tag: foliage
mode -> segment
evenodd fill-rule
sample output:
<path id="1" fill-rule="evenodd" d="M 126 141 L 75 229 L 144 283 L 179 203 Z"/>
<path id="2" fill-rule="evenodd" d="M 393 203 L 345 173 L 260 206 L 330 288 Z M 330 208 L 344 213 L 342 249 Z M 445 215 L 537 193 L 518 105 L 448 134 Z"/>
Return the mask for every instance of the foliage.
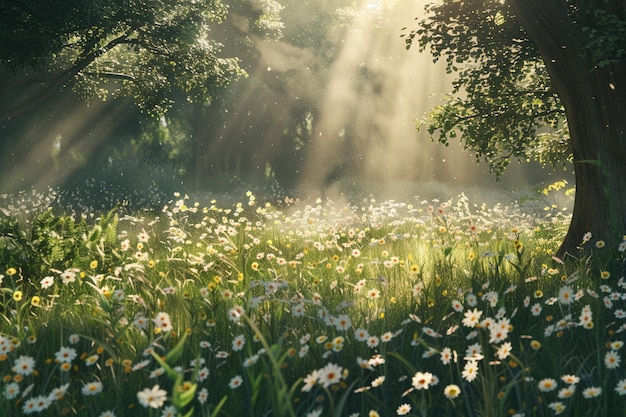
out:
<path id="1" fill-rule="evenodd" d="M 3 99 L 4 106 L 13 101 L 12 106 L 3 109 L 3 117 L 30 108 L 29 102 L 37 103 L 46 99 L 66 85 L 72 85 L 89 97 L 132 96 L 143 110 L 162 113 L 169 107 L 174 94 L 182 91 L 188 100 L 204 102 L 214 95 L 216 88 L 243 74 L 238 65 L 237 59 L 220 56 L 222 46 L 211 39 L 211 29 L 225 17 L 226 10 L 220 2 L 209 0 L 191 2 L 175 0 L 98 2 L 78 0 L 74 1 L 52 1 L 43 6 L 37 2 L 13 2 L 3 5 L 0 11 L 0 63 L 7 90 Z"/>
<path id="2" fill-rule="evenodd" d="M 84 219 L 77 221 L 69 216 L 56 216 L 51 207 L 36 214 L 26 221 L 17 215 L 0 210 L 0 262 L 7 264 L 18 264 L 23 265 L 20 273 L 27 277 L 39 276 L 45 271 L 60 269 L 64 269 L 67 259 L 73 259 L 76 264 L 84 268 L 93 260 L 92 253 L 98 254 L 98 259 L 103 259 L 105 252 L 110 251 L 117 240 L 116 234 L 118 218 L 116 211 L 111 211 L 100 218 L 93 226 L 89 226 Z M 24 291 L 28 295 L 36 284 L 26 280 Z"/>
<path id="3" fill-rule="evenodd" d="M 579 245 L 592 247 L 591 255 L 569 264 L 554 263 L 552 256 L 556 243 L 553 237 L 568 219 L 551 213 L 527 215 L 517 207 L 475 206 L 462 195 L 455 201 L 367 202 L 362 206 L 337 206 L 331 201 L 292 205 L 287 213 L 260 202 L 249 192 L 246 200 L 227 206 L 195 203 L 179 195 L 159 212 L 120 216 L 88 212 L 76 219 L 54 214 L 37 201 L 29 217 L 25 200 L 18 205 L 3 197 L 4 216 L 15 218 L 50 216 L 75 227 L 65 238 L 79 243 L 76 253 L 67 253 L 63 262 L 51 268 L 42 256 L 34 274 L 26 275 L 27 260 L 2 259 L 0 297 L 3 308 L 0 335 L 3 415 L 14 416 L 36 412 L 42 415 L 120 416 L 131 415 L 268 415 L 439 415 L 444 416 L 521 415 L 531 409 L 535 415 L 554 415 L 565 409 L 572 415 L 601 415 L 624 406 L 626 376 L 621 368 L 624 328 L 623 271 L 626 242 L 614 249 L 586 234 Z M 565 185 L 556 182 L 547 194 Z"/>
<path id="4" fill-rule="evenodd" d="M 419 19 L 418 28 L 404 34 L 407 48 L 411 47 L 415 41 L 421 50 L 429 49 L 435 61 L 445 59 L 447 73 L 457 73 L 453 85 L 453 96 L 445 97 L 445 104 L 436 107 L 419 123 L 438 141 L 445 144 L 457 137 L 464 142 L 465 148 L 476 154 L 477 160 L 483 158 L 497 175 L 503 172 L 511 158 L 529 159 L 533 158 L 545 163 L 561 164 L 570 158 L 564 110 L 557 96 L 537 48 L 517 20 L 510 2 L 492 1 L 447 1 L 429 4 L 426 8 L 427 17 Z M 580 6 L 577 2 L 568 2 L 572 20 L 578 23 L 578 32 L 587 50 L 579 52 L 593 54 L 594 61 L 601 67 L 624 57 L 624 21 L 617 12 L 598 6 Z"/>
<path id="5" fill-rule="evenodd" d="M 626 57 L 626 48 L 624 44 L 624 39 L 626 39 L 626 21 L 620 18 L 615 14 L 603 9 L 596 8 L 589 5 L 585 10 L 589 18 L 581 29 L 586 50 L 592 54 L 593 61 L 600 67 L 604 67 L 612 63 L 618 62 Z"/>

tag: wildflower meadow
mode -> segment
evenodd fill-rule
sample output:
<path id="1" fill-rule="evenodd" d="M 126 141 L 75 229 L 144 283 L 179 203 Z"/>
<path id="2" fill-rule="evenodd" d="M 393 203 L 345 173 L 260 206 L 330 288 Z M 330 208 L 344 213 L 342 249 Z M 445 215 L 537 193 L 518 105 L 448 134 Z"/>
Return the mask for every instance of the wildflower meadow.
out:
<path id="1" fill-rule="evenodd" d="M 265 202 L 248 192 L 236 203 L 204 202 L 179 194 L 158 210 L 64 211 L 50 198 L 35 193 L 0 198 L 0 414 L 7 417 L 24 415 L 116 417 L 131 416 L 347 416 L 626 416 L 626 374 L 623 363 L 626 317 L 625 242 L 611 248 L 590 233 L 580 237 L 580 256 L 560 260 L 553 256 L 569 220 L 558 209 L 527 214 L 517 205 L 474 205 L 464 194 L 450 201 L 412 199 L 406 202 L 365 200 L 360 204 L 337 204 L 330 200 Z"/>

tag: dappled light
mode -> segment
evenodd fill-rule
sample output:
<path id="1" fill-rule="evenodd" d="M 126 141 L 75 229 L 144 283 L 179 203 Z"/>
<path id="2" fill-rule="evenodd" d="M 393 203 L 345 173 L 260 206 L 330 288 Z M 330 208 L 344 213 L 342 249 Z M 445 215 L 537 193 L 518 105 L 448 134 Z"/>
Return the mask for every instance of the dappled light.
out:
<path id="1" fill-rule="evenodd" d="M 285 26 L 279 39 L 256 32 L 242 9 L 236 9 L 213 33 L 223 44 L 222 56 L 239 56 L 248 77 L 235 80 L 208 103 L 184 106 L 181 95 L 163 124 L 142 120 L 126 100 L 100 103 L 94 98 L 86 108 L 71 93 L 25 122 L 4 125 L 5 147 L 10 146 L 9 136 L 21 136 L 10 148 L 3 169 L 2 191 L 11 192 L 31 187 L 40 190 L 52 185 L 73 188 L 89 177 L 126 191 L 138 173 L 147 172 L 166 193 L 183 188 L 200 193 L 233 186 L 218 184 L 228 178 L 277 191 L 283 196 L 300 197 L 330 196 L 346 199 L 370 193 L 386 198 L 418 193 L 421 184 L 428 188 L 438 184 L 451 191 L 444 196 L 451 197 L 464 188 L 480 186 L 515 192 L 542 186 L 551 173 L 516 164 L 495 183 L 486 166 L 476 164 L 475 157 L 454 142 L 448 149 L 431 142 L 427 131 L 416 132 L 415 120 L 443 101 L 452 81 L 441 63 L 433 64 L 430 54 L 406 50 L 400 37 L 402 27 L 411 25 L 415 16 L 422 15 L 425 2 L 378 1 L 334 9 L 330 4 L 286 4 L 282 13 L 294 22 L 294 27 Z M 306 7 L 312 8 L 310 22 L 298 11 Z"/>
<path id="2" fill-rule="evenodd" d="M 516 0 L 165 0 L 133 1 L 49 0 L 44 4 L 27 0 L 0 4 L 0 416 L 157 417 L 391 417 L 395 416 L 486 417 L 612 416 L 626 407 L 626 372 L 623 366 L 626 320 L 626 175 L 625 131 L 626 10 L 614 0 L 581 6 L 568 1 Z"/>
<path id="3" fill-rule="evenodd" d="M 11 169 L 4 177 L 3 187 L 5 191 L 23 190 L 31 188 L 41 190 L 64 183 L 74 177 L 77 171 L 105 147 L 107 139 L 117 127 L 116 125 L 123 119 L 121 110 L 105 103 L 95 102 L 88 108 L 70 103 L 60 103 L 61 107 L 55 119 L 43 118 L 33 121 L 33 126 L 22 133 L 22 140 L 14 144 L 4 166 Z"/>

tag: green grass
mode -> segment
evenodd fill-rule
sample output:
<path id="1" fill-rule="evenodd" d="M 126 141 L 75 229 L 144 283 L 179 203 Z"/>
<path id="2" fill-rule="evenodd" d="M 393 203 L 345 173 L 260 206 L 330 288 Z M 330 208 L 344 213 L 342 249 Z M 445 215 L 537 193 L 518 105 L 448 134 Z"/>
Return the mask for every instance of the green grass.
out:
<path id="1" fill-rule="evenodd" d="M 530 215 L 513 206 L 473 206 L 462 194 L 456 201 L 366 202 L 361 206 L 338 206 L 329 201 L 279 207 L 259 202 L 250 193 L 237 205 L 201 204 L 179 195 L 159 212 L 61 214 L 41 195 L 14 204 L 5 197 L 0 215 L 0 373 L 1 377 L 0 410 L 1 415 L 157 416 L 166 415 L 221 416 L 392 416 L 404 413 L 414 416 L 592 416 L 625 415 L 626 374 L 621 364 L 626 286 L 623 275 L 623 248 L 609 248 L 590 238 L 585 257 L 563 264 L 552 258 L 568 218 L 550 212 Z M 144 390 L 153 389 L 152 402 L 142 403 Z M 63 359 L 62 348 L 72 353 Z"/>

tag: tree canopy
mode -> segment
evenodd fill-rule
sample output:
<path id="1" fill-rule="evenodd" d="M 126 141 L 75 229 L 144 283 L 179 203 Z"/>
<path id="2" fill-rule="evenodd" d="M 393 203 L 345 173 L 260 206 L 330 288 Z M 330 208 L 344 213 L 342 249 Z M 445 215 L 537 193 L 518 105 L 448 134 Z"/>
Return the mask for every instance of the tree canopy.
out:
<path id="1" fill-rule="evenodd" d="M 433 138 L 445 144 L 457 137 L 480 159 L 485 159 L 496 173 L 501 173 L 512 157 L 527 159 L 533 157 L 542 161 L 561 162 L 571 158 L 574 163 L 577 191 L 572 224 L 558 255 L 575 252 L 584 232 L 595 232 L 598 238 L 613 241 L 624 232 L 626 189 L 614 180 L 623 177 L 626 160 L 626 135 L 624 127 L 626 108 L 626 1 L 532 0 L 446 0 L 427 5 L 425 18 L 419 20 L 417 28 L 404 34 L 408 49 L 415 41 L 421 49 L 429 49 L 435 60 L 445 59 L 448 72 L 456 72 L 452 95 L 444 105 L 435 108 L 423 121 Z"/>
<path id="2" fill-rule="evenodd" d="M 0 8 L 0 123 L 24 113 L 53 96 L 61 88 L 70 86 L 89 97 L 131 96 L 142 109 L 151 112 L 164 112 L 168 107 L 175 92 L 183 92 L 189 101 L 208 101 L 217 87 L 244 73 L 239 67 L 237 58 L 220 56 L 222 45 L 212 39 L 211 32 L 226 16 L 227 10 L 221 2 L 212 0 L 185 1 L 181 0 L 112 0 L 108 1 L 76 0 L 18 0 L 4 3 Z"/>
<path id="3" fill-rule="evenodd" d="M 497 0 L 485 1 L 448 1 L 426 6 L 426 12 L 429 17 L 419 21 L 419 28 L 403 34 L 408 49 L 416 41 L 420 50 L 428 50 L 436 61 L 444 59 L 447 73 L 456 73 L 452 93 L 443 105 L 435 107 L 419 123 L 420 128 L 425 128 L 436 140 L 448 146 L 450 140 L 461 138 L 467 150 L 475 154 L 478 160 L 484 160 L 497 175 L 501 174 L 513 158 L 530 159 L 557 164 L 570 158 L 564 108 L 552 84 L 537 47 L 520 25 L 509 5 Z"/>

